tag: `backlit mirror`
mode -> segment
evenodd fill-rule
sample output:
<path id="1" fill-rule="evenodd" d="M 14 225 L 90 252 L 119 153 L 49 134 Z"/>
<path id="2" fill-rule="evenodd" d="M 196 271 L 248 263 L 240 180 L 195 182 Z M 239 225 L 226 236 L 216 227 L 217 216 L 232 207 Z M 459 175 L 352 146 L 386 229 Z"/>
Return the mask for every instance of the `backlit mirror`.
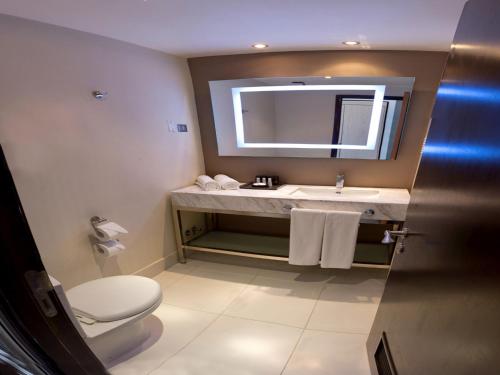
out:
<path id="1" fill-rule="evenodd" d="M 395 159 L 402 134 L 414 81 L 411 77 L 281 77 L 214 81 L 209 82 L 216 130 L 219 156 L 303 157 L 322 158 Z"/>

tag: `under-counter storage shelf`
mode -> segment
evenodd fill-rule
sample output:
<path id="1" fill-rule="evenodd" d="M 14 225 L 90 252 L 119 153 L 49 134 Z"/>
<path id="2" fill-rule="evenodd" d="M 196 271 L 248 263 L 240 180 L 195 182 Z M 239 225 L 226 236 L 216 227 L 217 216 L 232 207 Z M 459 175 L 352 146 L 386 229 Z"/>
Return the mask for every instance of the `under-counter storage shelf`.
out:
<path id="1" fill-rule="evenodd" d="M 206 233 L 188 242 L 184 246 L 185 250 L 201 251 L 244 255 L 270 259 L 287 261 L 289 252 L 289 238 L 285 237 L 231 232 L 214 230 Z M 387 267 L 390 263 L 392 252 L 391 246 L 381 244 L 369 243 L 357 243 L 354 259 L 354 263 L 359 264 L 382 265 Z"/>
<path id="2" fill-rule="evenodd" d="M 289 250 L 289 238 L 283 237 L 263 235 L 240 233 L 221 231 L 211 231 L 187 243 L 188 248 L 198 248 L 213 249 L 252 254 L 276 257 L 280 257 L 284 260 L 288 260 Z"/>
<path id="3" fill-rule="evenodd" d="M 400 230 L 405 219 L 410 194 L 404 189 L 366 188 L 350 187 L 342 189 L 342 194 L 337 194 L 336 187 L 296 185 L 284 185 L 277 190 L 271 191 L 259 191 L 243 189 L 233 190 L 203 191 L 197 186 L 189 186 L 172 192 L 172 207 L 178 257 L 179 261 L 185 263 L 188 252 L 199 251 L 277 260 L 288 261 L 291 208 L 318 209 L 332 211 L 347 211 L 362 212 L 353 266 L 389 268 L 394 254 L 394 245 L 380 245 L 385 230 Z"/>

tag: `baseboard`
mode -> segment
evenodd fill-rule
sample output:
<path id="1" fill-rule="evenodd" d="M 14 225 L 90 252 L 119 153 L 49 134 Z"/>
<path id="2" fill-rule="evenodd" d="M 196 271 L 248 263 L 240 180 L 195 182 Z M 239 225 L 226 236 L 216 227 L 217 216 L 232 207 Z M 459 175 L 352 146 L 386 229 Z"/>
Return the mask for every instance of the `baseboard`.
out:
<path id="1" fill-rule="evenodd" d="M 165 260 L 165 269 L 167 269 L 178 263 L 178 257 L 176 252 L 174 252 L 169 254 L 164 258 Z"/>
<path id="2" fill-rule="evenodd" d="M 176 253 L 172 253 L 164 257 L 163 257 L 152 263 L 133 273 L 135 275 L 148 277 L 152 278 L 178 262 Z"/>

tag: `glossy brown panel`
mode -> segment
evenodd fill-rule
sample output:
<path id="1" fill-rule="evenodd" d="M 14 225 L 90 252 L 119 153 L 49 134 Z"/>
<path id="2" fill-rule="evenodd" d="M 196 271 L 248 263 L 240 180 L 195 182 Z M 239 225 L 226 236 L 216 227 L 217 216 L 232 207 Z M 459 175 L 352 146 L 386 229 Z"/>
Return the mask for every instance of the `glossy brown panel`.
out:
<path id="1" fill-rule="evenodd" d="M 193 81 L 207 174 L 225 173 L 242 181 L 249 181 L 259 174 L 279 175 L 285 183 L 328 185 L 335 185 L 335 175 L 341 171 L 345 173 L 347 185 L 358 186 L 399 187 L 410 188 L 413 182 L 435 95 L 447 55 L 443 52 L 362 51 L 310 51 L 304 52 L 270 53 L 192 58 L 188 60 Z M 212 80 L 233 79 L 257 77 L 296 76 L 405 76 L 416 77 L 408 118 L 397 160 L 380 161 L 372 160 L 246 157 L 219 157 L 218 154 L 208 82 Z"/>
<path id="2" fill-rule="evenodd" d="M 433 113 L 433 119 L 413 192 L 407 220 L 409 230 L 420 234 L 408 238 L 405 252 L 395 258 L 382 301 L 368 343 L 372 372 L 376 373 L 372 357 L 381 335 L 384 330 L 399 374 L 431 375 L 436 374 L 498 374 L 500 370 L 500 319 L 500 226 L 499 221 L 500 201 L 500 3 L 496 0 L 471 0 L 465 7 L 454 41 L 454 48 L 444 74 Z"/>

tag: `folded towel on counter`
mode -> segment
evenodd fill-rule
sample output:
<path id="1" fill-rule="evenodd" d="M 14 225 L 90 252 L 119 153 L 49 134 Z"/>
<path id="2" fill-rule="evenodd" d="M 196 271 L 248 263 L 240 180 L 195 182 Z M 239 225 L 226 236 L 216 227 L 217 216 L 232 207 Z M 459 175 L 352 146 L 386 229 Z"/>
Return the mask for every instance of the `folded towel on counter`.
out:
<path id="1" fill-rule="evenodd" d="M 219 174 L 214 177 L 214 180 L 220 185 L 222 189 L 227 190 L 234 190 L 239 189 L 240 183 L 236 180 L 226 175 L 220 174 Z"/>
<path id="2" fill-rule="evenodd" d="M 221 188 L 220 184 L 216 181 L 210 177 L 206 175 L 199 175 L 196 181 L 196 185 L 198 185 L 202 190 L 207 191 L 220 190 Z"/>
<path id="3" fill-rule="evenodd" d="M 326 211 L 310 209 L 299 209 L 293 208 L 291 211 L 290 240 L 289 263 L 295 265 L 318 265 L 320 260 L 325 225 L 326 215 Z"/>
<path id="4" fill-rule="evenodd" d="M 331 211 L 327 211 L 324 227 L 323 241 L 321 253 L 321 268 L 341 268 L 346 269 L 351 268 L 354 256 L 357 239 L 358 230 L 361 216 L 361 212 Z"/>

